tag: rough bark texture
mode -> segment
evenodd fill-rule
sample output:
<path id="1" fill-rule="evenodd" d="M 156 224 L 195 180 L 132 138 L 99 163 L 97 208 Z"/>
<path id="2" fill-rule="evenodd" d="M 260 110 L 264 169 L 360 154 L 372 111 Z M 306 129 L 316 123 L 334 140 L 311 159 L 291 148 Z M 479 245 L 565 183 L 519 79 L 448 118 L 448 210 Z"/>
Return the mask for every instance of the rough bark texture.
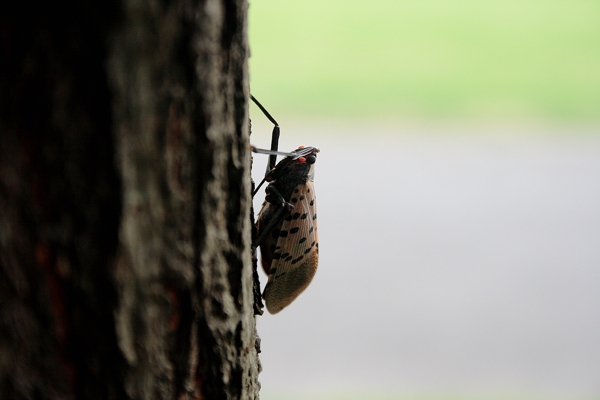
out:
<path id="1" fill-rule="evenodd" d="M 173 394 L 189 393 L 193 397 L 218 398 L 249 398 L 255 396 L 257 371 L 252 289 L 249 213 L 250 202 L 248 132 L 245 2 L 179 1 L 168 6 L 133 2 L 128 3 L 124 28 L 114 37 L 114 51 L 110 68 L 118 95 L 115 107 L 124 185 L 124 215 L 121 231 L 122 246 L 117 274 L 121 303 L 116 315 L 120 344 L 129 365 L 125 379 L 127 392 L 133 397 L 173 398 Z"/>
<path id="2" fill-rule="evenodd" d="M 0 342 L 0 399 L 136 398 L 147 399 L 218 398 L 258 398 L 258 371 L 250 242 L 250 157 L 248 147 L 246 1 L 207 1 L 138 2 L 131 0 L 123 4 L 75 2 L 61 9 L 41 3 L 31 9 L 0 13 Z"/>

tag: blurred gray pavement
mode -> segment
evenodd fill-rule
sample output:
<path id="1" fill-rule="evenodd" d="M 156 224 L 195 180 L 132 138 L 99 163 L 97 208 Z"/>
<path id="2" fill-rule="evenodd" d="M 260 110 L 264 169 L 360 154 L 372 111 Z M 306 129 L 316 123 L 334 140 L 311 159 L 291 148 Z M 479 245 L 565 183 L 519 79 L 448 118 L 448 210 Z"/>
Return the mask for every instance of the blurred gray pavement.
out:
<path id="1" fill-rule="evenodd" d="M 266 314 L 258 319 L 263 371 L 260 376 L 264 395 L 275 393 L 295 394 L 296 398 L 314 398 L 314 394 L 341 393 L 449 394 L 482 396 L 511 394 L 558 398 L 600 398 L 600 129 L 594 127 L 437 125 L 301 124 L 282 124 L 282 150 L 291 150 L 302 144 L 320 147 L 316 178 L 320 250 L 320 267 L 312 284 L 291 306 L 274 316 Z M 253 144 L 268 147 L 271 127 L 253 122 Z M 266 157 L 255 155 L 254 179 L 260 178 Z"/>

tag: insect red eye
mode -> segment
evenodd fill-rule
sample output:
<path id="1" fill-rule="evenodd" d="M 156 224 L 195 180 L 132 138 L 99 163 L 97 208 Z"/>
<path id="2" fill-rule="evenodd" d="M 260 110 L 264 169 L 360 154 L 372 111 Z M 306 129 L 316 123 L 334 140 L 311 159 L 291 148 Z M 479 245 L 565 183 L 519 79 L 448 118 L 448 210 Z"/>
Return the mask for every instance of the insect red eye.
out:
<path id="1" fill-rule="evenodd" d="M 306 147 L 305 146 L 300 146 L 297 148 L 301 149 Z"/>
<path id="2" fill-rule="evenodd" d="M 301 164 L 302 163 L 306 162 L 306 158 L 304 157 L 299 157 L 298 160 Z"/>

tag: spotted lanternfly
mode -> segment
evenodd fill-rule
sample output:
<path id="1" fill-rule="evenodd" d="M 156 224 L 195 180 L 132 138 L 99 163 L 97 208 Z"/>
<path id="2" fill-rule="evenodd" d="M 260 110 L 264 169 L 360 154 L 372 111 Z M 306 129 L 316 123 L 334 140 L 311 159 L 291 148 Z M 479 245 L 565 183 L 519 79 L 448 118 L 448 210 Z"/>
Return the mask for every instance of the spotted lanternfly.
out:
<path id="1" fill-rule="evenodd" d="M 268 282 L 263 293 L 267 309 L 271 314 L 275 314 L 290 304 L 311 282 L 316 272 L 318 263 L 318 245 L 316 200 L 314 186 L 314 171 L 318 148 L 301 146 L 290 153 L 278 153 L 277 147 L 279 127 L 277 123 L 255 98 L 251 98 L 275 126 L 273 133 L 271 150 L 252 149 L 256 152 L 271 154 L 265 177 L 253 194 L 255 194 L 263 183 L 267 182 L 265 201 L 258 215 L 256 226 L 256 237 L 253 244 L 254 249 L 260 245 L 262 266 L 268 276 Z M 277 154 L 286 154 L 285 158 L 276 164 Z"/>

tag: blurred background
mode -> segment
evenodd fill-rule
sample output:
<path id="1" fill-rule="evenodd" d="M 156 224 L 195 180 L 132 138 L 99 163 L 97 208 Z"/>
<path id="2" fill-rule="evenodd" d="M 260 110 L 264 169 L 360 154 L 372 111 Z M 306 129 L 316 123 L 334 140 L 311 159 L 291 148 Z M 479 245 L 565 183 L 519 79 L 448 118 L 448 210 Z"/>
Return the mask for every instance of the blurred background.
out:
<path id="1" fill-rule="evenodd" d="M 358 0 L 251 0 L 249 25 L 251 90 L 282 126 L 281 150 L 291 150 L 302 144 L 320 147 L 315 180 L 318 202 L 320 253 L 319 270 L 311 286 L 281 314 L 257 318 L 262 345 L 262 399 L 599 399 L 600 389 L 600 2 L 593 0 L 446 1 Z M 251 107 L 253 145 L 269 147 L 272 126 L 255 106 Z M 261 180 L 267 157 L 255 155 L 254 180 Z M 258 193 L 254 206 L 259 208 L 264 194 Z"/>

